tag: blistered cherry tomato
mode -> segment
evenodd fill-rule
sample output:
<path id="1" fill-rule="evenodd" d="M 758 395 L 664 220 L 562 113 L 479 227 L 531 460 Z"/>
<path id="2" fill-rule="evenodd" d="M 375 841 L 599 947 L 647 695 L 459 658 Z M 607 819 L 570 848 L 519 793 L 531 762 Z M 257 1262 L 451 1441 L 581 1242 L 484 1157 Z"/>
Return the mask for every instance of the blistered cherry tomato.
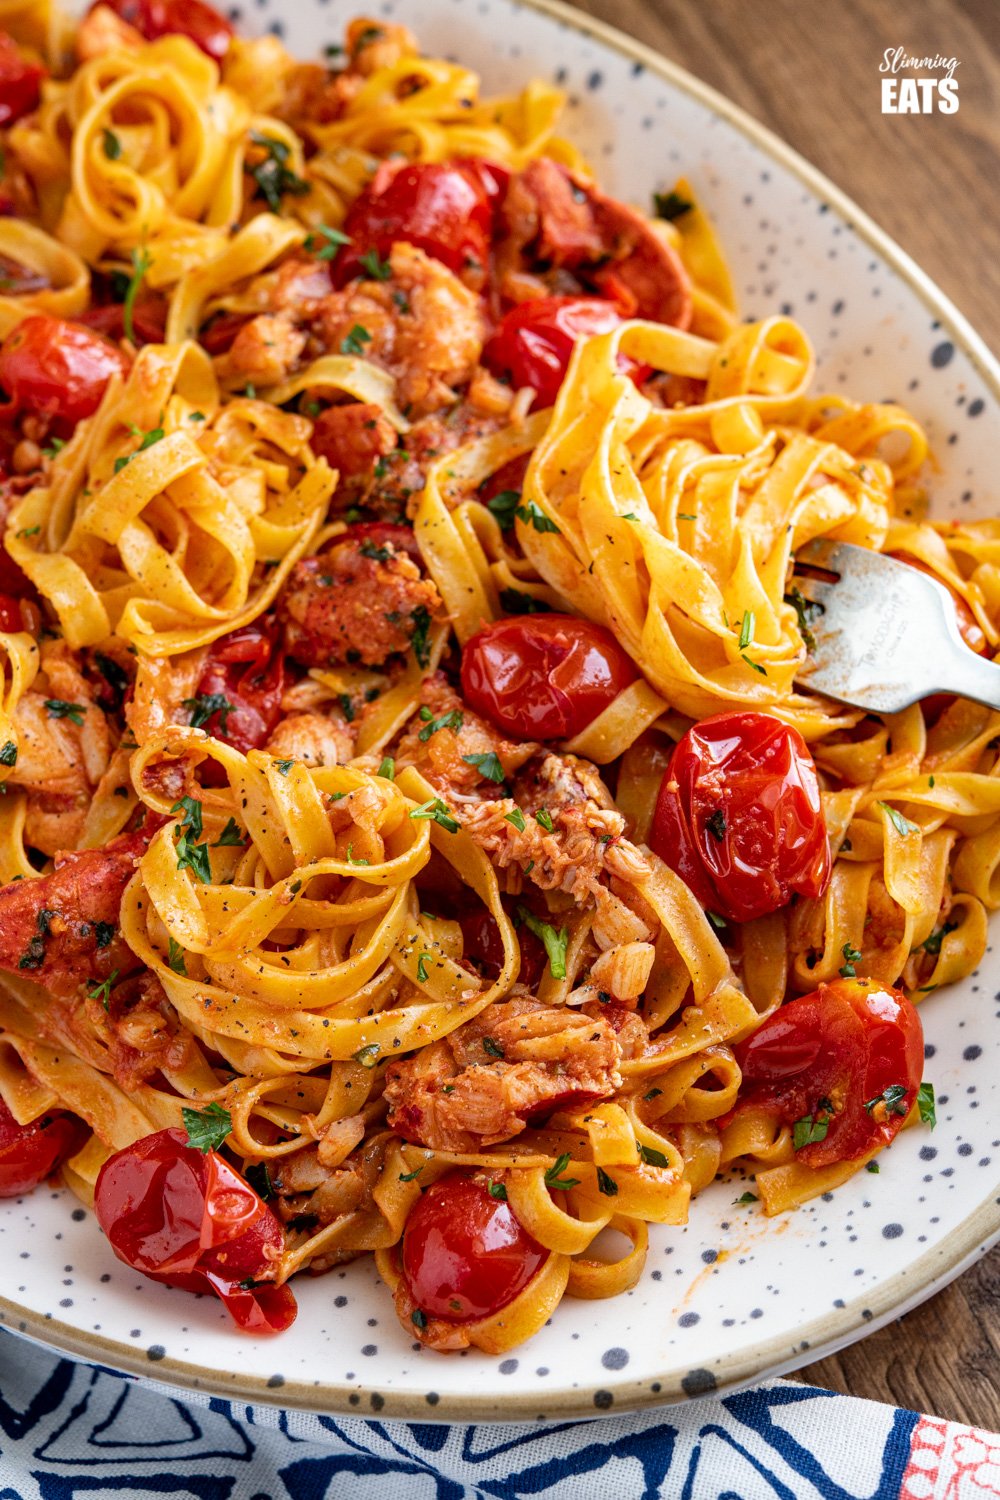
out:
<path id="1" fill-rule="evenodd" d="M 136 346 L 164 341 L 167 310 L 167 300 L 156 293 L 138 297 L 133 308 L 131 324 Z M 125 337 L 124 304 L 109 302 L 93 307 L 79 316 L 79 321 L 95 331 L 115 340 Z"/>
<path id="2" fill-rule="evenodd" d="M 229 21 L 204 0 L 95 0 L 99 4 L 108 4 L 113 11 L 150 41 L 172 34 L 184 35 L 215 61 L 222 62 L 235 34 Z"/>
<path id="3" fill-rule="evenodd" d="M 904 552 L 891 552 L 889 556 L 912 567 L 937 581 L 947 589 L 955 605 L 958 629 L 963 640 L 968 647 L 977 654 L 984 654 L 987 648 L 987 639 L 972 610 L 964 598 L 953 589 L 931 568 L 920 560 Z"/>
<path id="4" fill-rule="evenodd" d="M 245 754 L 248 750 L 263 746 L 277 727 L 281 714 L 281 700 L 287 686 L 285 658 L 277 642 L 277 632 L 268 630 L 266 621 L 258 621 L 223 636 L 211 646 L 198 685 L 193 713 L 199 727 Z"/>
<path id="5" fill-rule="evenodd" d="M 0 347 L 0 385 L 15 411 L 54 418 L 54 426 L 68 433 L 78 422 L 96 412 L 111 376 L 126 373 L 129 361 L 114 345 L 82 325 L 42 314 L 32 314 L 14 327 Z"/>
<path id="6" fill-rule="evenodd" d="M 83 1147 L 87 1137 L 87 1127 L 74 1116 L 62 1111 L 49 1111 L 39 1119 L 25 1125 L 17 1123 L 4 1101 L 0 1097 L 0 1198 L 11 1198 L 30 1192 L 53 1173 L 59 1164 Z"/>
<path id="7" fill-rule="evenodd" d="M 45 70 L 41 65 L 30 61 L 24 57 L 8 33 L 0 31 L 0 127 L 8 126 L 35 109 L 39 101 L 41 80 L 45 77 Z"/>
<path id="8" fill-rule="evenodd" d="M 462 651 L 462 692 L 468 703 L 505 732 L 523 739 L 571 738 L 582 731 L 639 675 L 632 659 L 605 628 L 582 618 L 553 614 L 513 616 L 487 626 L 468 641 Z"/>
<path id="9" fill-rule="evenodd" d="M 484 271 L 487 263 L 493 216 L 490 186 L 479 163 L 456 161 L 448 164 L 383 162 L 369 186 L 353 202 L 342 229 L 351 238 L 335 261 L 335 275 L 340 285 L 365 271 L 359 256 L 372 250 L 387 260 L 395 243 L 402 240 L 421 249 L 456 273 Z"/>
<path id="10" fill-rule="evenodd" d="M 787 905 L 793 893 L 806 897 L 820 897 L 829 879 L 831 860 L 814 763 L 799 732 L 771 716 L 750 711 L 719 714 L 695 725 L 677 744 L 661 783 L 650 840 L 653 850 L 682 877 L 704 907 L 735 921 L 747 921 Z"/>
<path id="11" fill-rule="evenodd" d="M 415 1305 L 428 1315 L 459 1323 L 487 1317 L 510 1303 L 529 1283 L 546 1258 L 546 1252 L 520 1224 L 507 1201 L 491 1197 L 486 1185 L 460 1173 L 447 1173 L 424 1192 L 407 1219 L 402 1248 L 403 1275 Z"/>
<path id="12" fill-rule="evenodd" d="M 856 1159 L 892 1141 L 915 1100 L 922 1075 L 924 1054 L 922 1026 L 916 1010 L 903 993 L 870 980 L 841 979 L 780 1007 L 735 1051 L 743 1076 L 735 1117 L 744 1108 L 762 1106 L 790 1127 L 811 1117 L 811 1141 L 796 1150 L 796 1159 L 813 1168 Z"/>
<path id="13" fill-rule="evenodd" d="M 537 393 L 539 407 L 546 407 L 555 403 L 575 346 L 581 338 L 611 332 L 625 321 L 611 302 L 596 298 L 578 298 L 553 296 L 524 301 L 506 313 L 483 352 L 483 363 L 495 374 L 508 377 L 515 388 L 528 386 Z M 619 365 L 639 383 L 649 374 L 649 367 L 622 356 Z"/>
<path id="14" fill-rule="evenodd" d="M 184 1131 L 170 1128 L 140 1139 L 111 1157 L 100 1170 L 95 1188 L 94 1212 L 118 1259 L 152 1279 L 191 1291 L 216 1293 L 240 1328 L 257 1335 L 282 1331 L 293 1322 L 298 1308 L 290 1288 L 266 1281 L 261 1285 L 242 1285 L 267 1277 L 283 1247 L 284 1235 L 278 1219 L 236 1171 L 215 1151 L 203 1153 L 188 1144 Z"/>

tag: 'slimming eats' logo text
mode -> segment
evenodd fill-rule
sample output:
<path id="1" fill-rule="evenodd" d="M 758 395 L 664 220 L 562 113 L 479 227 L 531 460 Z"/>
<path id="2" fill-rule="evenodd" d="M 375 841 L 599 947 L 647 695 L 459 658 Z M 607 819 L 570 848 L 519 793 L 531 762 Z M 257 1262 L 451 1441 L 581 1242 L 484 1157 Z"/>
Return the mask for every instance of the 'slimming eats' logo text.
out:
<path id="1" fill-rule="evenodd" d="M 935 110 L 948 115 L 959 110 L 958 84 L 953 74 L 959 63 L 957 58 L 938 55 L 921 57 L 908 55 L 903 47 L 886 48 L 879 70 L 884 75 L 881 81 L 881 108 L 883 114 L 932 114 Z M 919 76 L 907 76 L 910 71 Z M 927 76 L 936 73 L 944 76 Z"/>

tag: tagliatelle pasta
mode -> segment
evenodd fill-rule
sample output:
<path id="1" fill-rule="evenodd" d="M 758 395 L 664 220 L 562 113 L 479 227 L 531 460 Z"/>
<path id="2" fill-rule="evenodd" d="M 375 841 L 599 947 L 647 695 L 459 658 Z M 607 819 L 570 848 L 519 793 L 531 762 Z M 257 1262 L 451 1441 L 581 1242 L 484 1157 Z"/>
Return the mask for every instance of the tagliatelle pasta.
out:
<path id="1" fill-rule="evenodd" d="M 0 53 L 25 103 L 0 124 L 0 471 L 5 553 L 0 610 L 0 1197 L 23 1193 L 55 1171 L 95 1213 L 115 1255 L 151 1277 L 220 1296 L 240 1328 L 276 1333 L 296 1314 L 289 1281 L 372 1252 L 406 1334 L 437 1350 L 507 1351 L 543 1327 L 563 1297 L 612 1298 L 642 1277 L 650 1225 L 684 1225 L 695 1196 L 724 1174 L 743 1212 L 781 1213 L 869 1168 L 902 1127 L 934 1124 L 917 1005 L 977 967 L 1000 896 L 1000 714 L 947 696 L 878 718 L 809 691 L 812 609 L 794 584 L 797 551 L 824 536 L 890 553 L 934 575 L 951 592 L 968 648 L 993 654 L 1000 643 L 1000 523 L 926 521 L 927 438 L 904 408 L 817 393 L 808 331 L 785 315 L 742 324 L 713 225 L 684 178 L 645 215 L 607 195 L 558 129 L 562 96 L 541 82 L 492 100 L 462 62 L 424 57 L 404 27 L 357 19 L 330 65 L 293 60 L 275 36 L 244 40 L 208 5 L 99 3 L 74 27 L 43 0 L 0 0 Z"/>

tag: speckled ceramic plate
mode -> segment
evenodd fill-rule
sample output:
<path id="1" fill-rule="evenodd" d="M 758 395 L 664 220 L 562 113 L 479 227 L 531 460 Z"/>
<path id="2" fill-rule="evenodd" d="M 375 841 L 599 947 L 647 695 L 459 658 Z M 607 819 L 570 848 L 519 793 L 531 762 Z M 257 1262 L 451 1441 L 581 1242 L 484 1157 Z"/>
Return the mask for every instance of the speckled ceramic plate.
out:
<path id="1" fill-rule="evenodd" d="M 0 1313 L 14 1330 L 94 1361 L 244 1400 L 417 1419 L 526 1419 L 594 1413 L 680 1399 L 788 1370 L 843 1345 L 921 1301 L 969 1265 L 1000 1233 L 1000 954 L 989 948 L 980 973 L 924 1005 L 928 1069 L 938 1093 L 938 1128 L 908 1130 L 881 1158 L 882 1168 L 777 1221 L 733 1203 L 740 1190 L 718 1183 L 696 1200 L 688 1227 L 653 1229 L 647 1270 L 635 1291 L 606 1303 L 564 1301 L 541 1334 L 506 1358 L 435 1355 L 408 1340 L 369 1261 L 296 1286 L 301 1310 L 296 1325 L 280 1339 L 254 1342 L 234 1333 L 218 1302 L 162 1288 L 126 1270 L 113 1258 L 95 1223 L 67 1192 L 44 1192 L 0 1206 Z M 721 228 L 745 314 L 761 316 L 778 309 L 801 320 L 818 349 L 822 385 L 871 399 L 899 397 L 926 423 L 942 465 L 934 500 L 936 514 L 997 513 L 995 454 L 1000 450 L 1000 369 L 968 325 L 915 267 L 849 201 L 779 142 L 689 76 L 624 37 L 543 0 L 377 0 L 375 14 L 404 17 L 428 50 L 459 58 L 481 72 L 489 89 L 516 87 L 535 74 L 554 77 L 569 91 L 569 128 L 611 189 L 642 204 L 683 170 Z M 252 31 L 270 27 L 304 58 L 336 39 L 360 0 L 258 0 L 235 18 Z"/>

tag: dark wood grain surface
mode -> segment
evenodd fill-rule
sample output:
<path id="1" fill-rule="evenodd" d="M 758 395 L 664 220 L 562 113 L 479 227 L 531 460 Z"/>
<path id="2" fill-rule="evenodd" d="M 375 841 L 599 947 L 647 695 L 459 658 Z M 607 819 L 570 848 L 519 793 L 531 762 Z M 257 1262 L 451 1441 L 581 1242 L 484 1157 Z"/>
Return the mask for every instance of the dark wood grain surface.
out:
<path id="1" fill-rule="evenodd" d="M 575 0 L 579 8 L 633 35 L 714 86 L 782 136 L 854 198 L 942 287 L 996 351 L 1000 346 L 1000 266 L 997 195 L 1000 179 L 1000 5 L 994 0 L 769 0 Z M 1000 1251 L 995 1251 L 944 1291 L 902 1319 L 841 1352 L 804 1369 L 799 1377 L 831 1389 L 924 1410 L 945 1417 L 1000 1430 Z M 882 115 L 878 65 L 886 48 L 898 46 L 909 54 L 957 56 L 960 106 L 956 115 Z"/>

